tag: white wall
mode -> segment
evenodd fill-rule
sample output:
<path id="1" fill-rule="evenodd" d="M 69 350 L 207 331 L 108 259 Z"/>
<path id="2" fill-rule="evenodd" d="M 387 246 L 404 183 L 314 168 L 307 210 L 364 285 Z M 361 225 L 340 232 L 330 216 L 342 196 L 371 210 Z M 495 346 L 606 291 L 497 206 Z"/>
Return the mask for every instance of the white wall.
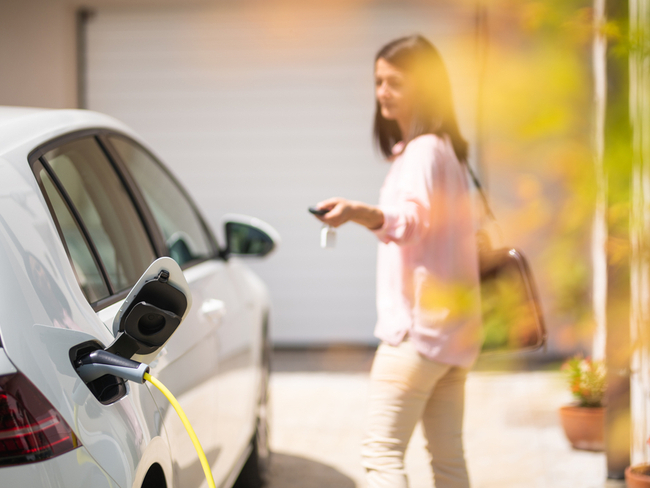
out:
<path id="1" fill-rule="evenodd" d="M 186 185 L 215 229 L 223 213 L 234 212 L 256 215 L 276 227 L 284 238 L 281 250 L 268 260 L 251 264 L 270 286 L 275 308 L 272 338 L 278 343 L 373 342 L 376 239 L 367 231 L 350 225 L 339 230 L 336 250 L 319 249 L 320 224 L 307 213 L 307 207 L 322 199 L 337 195 L 374 203 L 388 167 L 370 146 L 373 105 L 373 58 L 380 46 L 394 38 L 420 31 L 438 45 L 448 62 L 463 128 L 472 139 L 475 97 L 471 11 L 463 17 L 447 9 L 401 2 L 330 7 L 325 4 L 239 3 L 217 6 L 175 9 L 101 8 L 88 24 L 88 108 L 114 115 L 139 131 Z"/>

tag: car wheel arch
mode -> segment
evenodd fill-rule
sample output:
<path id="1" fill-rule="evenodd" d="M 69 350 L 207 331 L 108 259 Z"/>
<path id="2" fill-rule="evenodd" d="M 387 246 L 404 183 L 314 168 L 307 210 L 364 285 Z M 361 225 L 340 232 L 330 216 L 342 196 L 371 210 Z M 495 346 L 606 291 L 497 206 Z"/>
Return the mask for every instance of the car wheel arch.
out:
<path id="1" fill-rule="evenodd" d="M 168 486 L 173 486 L 173 468 L 170 449 L 166 439 L 159 435 L 151 439 L 141 457 L 136 470 L 132 485 L 132 488 L 165 488 Z M 160 484 L 161 474 L 165 484 Z M 164 435 L 164 431 L 160 434 Z"/>
<path id="2" fill-rule="evenodd" d="M 153 463 L 149 468 L 142 483 L 141 488 L 167 488 L 167 483 L 163 468 L 159 463 Z"/>

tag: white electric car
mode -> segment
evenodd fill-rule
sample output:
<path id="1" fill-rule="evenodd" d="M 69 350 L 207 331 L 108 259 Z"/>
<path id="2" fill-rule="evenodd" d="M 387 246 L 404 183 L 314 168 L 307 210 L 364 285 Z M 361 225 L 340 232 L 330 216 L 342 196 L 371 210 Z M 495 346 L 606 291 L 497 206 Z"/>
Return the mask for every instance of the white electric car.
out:
<path id="1" fill-rule="evenodd" d="M 0 487 L 61 487 L 182 488 L 208 486 L 190 438 L 166 398 L 149 383 L 142 384 L 107 374 L 92 380 L 81 378 L 77 368 L 92 352 L 105 349 L 118 353 L 150 365 L 151 372 L 176 396 L 197 433 L 218 487 L 260 486 L 267 456 L 266 395 L 269 356 L 268 329 L 270 302 L 264 283 L 241 262 L 243 256 L 263 256 L 272 251 L 280 239 L 271 227 L 256 219 L 239 216 L 224 217 L 224 245 L 220 247 L 189 197 L 166 168 L 128 127 L 108 116 L 83 110 L 52 110 L 0 107 L 0 442 Z M 153 262 L 164 255 L 173 278 L 184 282 L 172 289 L 188 307 L 185 313 L 172 314 L 174 298 L 150 288 L 148 297 L 136 298 L 143 311 L 133 323 L 142 334 L 125 342 L 123 336 L 128 331 L 120 317 L 134 317 L 124 300 Z M 169 316 L 174 329 L 161 340 L 157 335 Z M 169 275 L 156 278 L 165 284 Z"/>

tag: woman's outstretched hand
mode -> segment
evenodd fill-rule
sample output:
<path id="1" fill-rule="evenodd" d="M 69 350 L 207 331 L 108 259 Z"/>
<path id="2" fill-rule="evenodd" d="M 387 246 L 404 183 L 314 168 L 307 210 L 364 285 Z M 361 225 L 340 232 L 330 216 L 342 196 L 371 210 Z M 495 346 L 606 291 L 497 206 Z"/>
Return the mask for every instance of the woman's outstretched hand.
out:
<path id="1" fill-rule="evenodd" d="M 329 210 L 325 215 L 315 217 L 332 227 L 337 227 L 349 221 L 355 222 L 372 230 L 379 229 L 384 224 L 384 216 L 382 211 L 377 207 L 366 204 L 362 202 L 348 200 L 343 198 L 335 197 L 318 203 L 315 207 L 321 210 Z"/>

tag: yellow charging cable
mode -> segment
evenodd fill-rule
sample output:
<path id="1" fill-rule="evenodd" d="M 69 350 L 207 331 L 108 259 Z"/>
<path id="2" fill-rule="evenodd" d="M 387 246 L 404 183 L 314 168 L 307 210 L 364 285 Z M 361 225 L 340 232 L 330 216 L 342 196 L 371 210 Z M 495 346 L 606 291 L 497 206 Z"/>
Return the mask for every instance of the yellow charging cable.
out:
<path id="1" fill-rule="evenodd" d="M 171 393 L 160 381 L 153 377 L 149 373 L 145 373 L 144 378 L 160 390 L 162 394 L 166 397 L 177 413 L 186 429 L 196 450 L 210 488 L 216 488 L 212 473 L 205 454 L 195 433 L 190 423 L 180 405 L 173 395 Z"/>

